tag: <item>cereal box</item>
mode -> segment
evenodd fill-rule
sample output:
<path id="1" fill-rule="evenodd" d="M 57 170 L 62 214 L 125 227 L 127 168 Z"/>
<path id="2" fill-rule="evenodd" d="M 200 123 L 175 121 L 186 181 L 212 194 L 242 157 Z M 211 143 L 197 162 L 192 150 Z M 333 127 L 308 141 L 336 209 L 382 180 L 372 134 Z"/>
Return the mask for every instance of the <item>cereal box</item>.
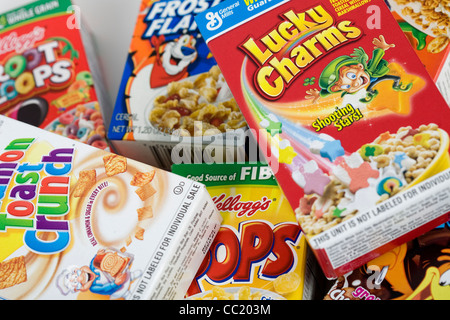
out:
<path id="1" fill-rule="evenodd" d="M 86 30 L 80 28 L 81 23 L 70 0 L 47 1 L 39 0 L 10 11 L 0 13 L 0 113 L 21 121 L 99 148 L 109 150 L 109 146 L 106 140 L 106 124 L 108 113 L 99 72 L 95 67 L 95 55 Z"/>
<path id="2" fill-rule="evenodd" d="M 365 265 L 338 278 L 325 297 L 325 300 L 450 300 L 450 281 L 448 276 L 450 268 L 450 226 L 448 222 L 417 238 L 396 248 L 369 262 Z"/>
<path id="3" fill-rule="evenodd" d="M 0 298 L 5 299 L 45 300 L 86 299 L 162 299 L 166 300 L 183 298 L 221 225 L 222 219 L 205 188 L 202 184 L 124 157 L 61 136 L 0 115 Z"/>
<path id="4" fill-rule="evenodd" d="M 448 1 L 441 1 L 389 0 L 387 3 L 391 11 L 409 40 L 413 47 L 415 52 L 423 63 L 448 103 L 450 102 L 450 58 L 449 56 L 450 48 L 449 44 L 450 40 L 450 5 Z"/>
<path id="5" fill-rule="evenodd" d="M 278 185 L 268 164 L 253 163 L 234 164 L 182 164 L 173 166 L 173 172 L 205 184 L 223 218 L 222 226 L 194 280 L 188 292 L 188 299 L 211 299 L 270 300 L 274 299 L 309 300 L 320 294 L 321 285 L 320 279 L 326 279 L 321 273 L 316 260 L 310 251 L 304 236 L 297 222 L 293 211 Z"/>
<path id="6" fill-rule="evenodd" d="M 196 21 L 218 63 L 235 98 L 289 202 L 295 211 L 299 222 L 327 277 L 334 278 L 358 267 L 379 255 L 447 221 L 450 208 L 450 191 L 449 124 L 450 109 L 385 3 L 377 0 L 335 1 L 266 1 L 230 0 L 198 15 Z"/>
<path id="7" fill-rule="evenodd" d="M 153 1 L 143 0 L 137 20 L 114 110 L 108 136 L 118 152 L 169 170 L 172 163 L 189 163 L 206 161 L 243 160 L 245 156 L 244 144 L 246 123 L 214 59 L 199 32 L 194 20 L 194 15 L 219 3 L 222 0 L 199 0 L 191 1 L 163 0 Z M 225 155 L 210 156 L 211 152 L 203 152 L 208 147 Z"/>

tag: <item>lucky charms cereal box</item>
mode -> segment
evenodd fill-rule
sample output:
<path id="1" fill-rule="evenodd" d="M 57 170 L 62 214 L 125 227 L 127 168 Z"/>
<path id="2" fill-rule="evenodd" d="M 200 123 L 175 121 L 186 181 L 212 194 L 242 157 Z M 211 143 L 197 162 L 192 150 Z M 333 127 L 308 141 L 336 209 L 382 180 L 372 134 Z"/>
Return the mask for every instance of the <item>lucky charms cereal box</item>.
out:
<path id="1" fill-rule="evenodd" d="M 334 278 L 447 221 L 450 209 L 449 108 L 385 3 L 377 0 L 267 1 L 229 0 L 196 16 L 196 20 L 250 128 L 296 214 L 297 218 L 327 277 Z"/>
<path id="2" fill-rule="evenodd" d="M 88 33 L 70 0 L 49 1 L 39 0 L 10 11 L 0 13 L 0 113 L 12 118 L 99 148 L 109 150 L 106 135 L 107 119 L 110 115 L 106 106 L 106 98 L 101 80 L 100 71 L 95 62 L 96 56 Z"/>
<path id="3" fill-rule="evenodd" d="M 220 227 L 222 219 L 205 188 L 202 184 L 124 157 L 64 137 L 0 115 L 0 299 L 21 300 L 130 299 L 134 300 L 157 299 L 169 300 L 183 298 Z"/>

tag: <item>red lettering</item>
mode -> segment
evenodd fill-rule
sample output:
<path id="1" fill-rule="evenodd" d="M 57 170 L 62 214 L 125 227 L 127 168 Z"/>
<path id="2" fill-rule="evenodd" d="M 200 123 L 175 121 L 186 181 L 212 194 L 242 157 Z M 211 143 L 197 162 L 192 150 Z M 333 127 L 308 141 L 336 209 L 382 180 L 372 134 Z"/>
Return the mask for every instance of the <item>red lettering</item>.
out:
<path id="1" fill-rule="evenodd" d="M 30 215 L 34 213 L 34 204 L 28 201 L 14 201 L 9 204 L 7 208 L 7 212 L 12 215 L 18 217 L 25 217 Z"/>
<path id="2" fill-rule="evenodd" d="M 45 194 L 64 194 L 62 195 L 68 194 L 68 189 L 69 177 L 59 176 L 50 176 L 45 178 L 44 178 L 41 183 L 40 193 Z M 59 184 L 62 184 L 66 186 L 62 187 L 64 186 L 55 186 Z"/>
<path id="3" fill-rule="evenodd" d="M 239 281 L 248 280 L 251 273 L 252 265 L 266 258 L 271 252 L 274 235 L 271 227 L 266 223 L 257 221 L 257 222 L 252 221 L 241 224 L 241 259 L 239 267 L 234 277 L 234 280 Z"/>
<path id="4" fill-rule="evenodd" d="M 268 258 L 262 270 L 262 275 L 272 278 L 274 278 L 280 275 L 289 271 L 292 267 L 295 261 L 294 254 L 292 247 L 288 242 L 289 240 L 294 246 L 300 234 L 301 230 L 298 224 L 285 224 L 287 223 L 279 225 L 274 228 L 274 245 L 272 251 L 272 253 L 276 256 L 276 260 L 269 259 Z"/>
<path id="5" fill-rule="evenodd" d="M 0 161 L 5 162 L 12 162 L 20 160 L 24 155 L 24 152 L 20 151 L 10 151 L 3 153 L 0 157 Z"/>
<path id="6" fill-rule="evenodd" d="M 207 275 L 212 281 L 218 282 L 227 280 L 231 277 L 239 264 L 240 250 L 239 241 L 234 232 L 228 228 L 222 227 L 211 246 L 211 255 L 212 257 L 210 266 Z"/>

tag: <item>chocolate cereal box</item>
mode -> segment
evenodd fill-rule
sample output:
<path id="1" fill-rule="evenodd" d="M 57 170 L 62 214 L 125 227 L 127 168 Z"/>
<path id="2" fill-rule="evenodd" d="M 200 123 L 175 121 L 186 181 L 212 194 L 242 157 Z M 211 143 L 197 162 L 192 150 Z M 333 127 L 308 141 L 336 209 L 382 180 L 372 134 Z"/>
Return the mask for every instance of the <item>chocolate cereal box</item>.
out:
<path id="1" fill-rule="evenodd" d="M 238 164 L 182 164 L 173 166 L 171 171 L 196 181 L 204 183 L 223 219 L 222 225 L 193 281 L 187 293 L 187 299 L 198 300 L 219 300 L 223 299 L 242 300 L 312 300 L 319 295 L 325 278 L 321 272 L 316 260 L 312 254 L 297 222 L 293 211 L 278 185 L 270 167 L 266 164 L 256 163 L 240 163 Z"/>
<path id="2" fill-rule="evenodd" d="M 448 276 L 450 268 L 450 226 L 448 222 L 408 242 L 403 244 L 360 267 L 338 278 L 325 296 L 324 300 L 450 300 L 450 281 Z"/>
<path id="3" fill-rule="evenodd" d="M 27 300 L 106 299 L 117 300 L 162 299 L 166 300 L 183 298 L 220 226 L 222 220 L 209 195 L 202 184 L 118 155 L 64 137 L 0 115 L 0 295 L 2 299 Z"/>
<path id="4" fill-rule="evenodd" d="M 0 12 L 0 113 L 9 117 L 102 149 L 109 150 L 106 134 L 107 121 L 105 117 L 109 115 L 107 108 L 99 71 L 95 66 L 96 57 L 86 29 L 80 20 L 79 13 L 69 0 L 48 1 L 40 0 L 7 12 Z"/>
<path id="5" fill-rule="evenodd" d="M 218 63 L 235 98 L 274 173 L 327 277 L 334 278 L 351 270 L 447 221 L 450 207 L 449 194 L 450 189 L 449 150 L 450 111 L 445 101 L 385 3 L 377 0 L 335 1 L 266 1 L 230 0 L 198 15 L 196 21 Z"/>
<path id="6" fill-rule="evenodd" d="M 194 20 L 196 14 L 218 4 L 222 0 L 197 0 L 193 1 L 163 0 L 153 1 L 143 0 L 137 18 L 109 130 L 108 136 L 117 151 L 137 159 L 170 170 L 171 163 L 189 163 L 206 161 L 221 162 L 228 159 L 233 161 L 245 159 L 245 151 L 243 146 L 245 142 L 244 130 L 246 123 L 215 60 L 200 33 Z M 210 155 L 212 150 L 217 153 L 216 157 Z"/>

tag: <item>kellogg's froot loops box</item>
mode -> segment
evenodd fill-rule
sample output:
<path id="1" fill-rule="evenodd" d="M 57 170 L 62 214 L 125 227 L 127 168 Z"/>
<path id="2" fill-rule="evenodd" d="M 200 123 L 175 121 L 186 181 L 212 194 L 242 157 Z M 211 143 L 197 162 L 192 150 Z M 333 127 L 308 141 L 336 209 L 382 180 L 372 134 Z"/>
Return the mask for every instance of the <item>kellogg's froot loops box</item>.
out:
<path id="1" fill-rule="evenodd" d="M 95 58 L 87 33 L 81 29 L 70 0 L 48 1 L 33 1 L 25 6 L 0 14 L 0 112 L 9 117 L 102 149 L 109 149 L 106 137 L 104 118 L 105 103 L 99 76 L 93 62 L 87 60 Z"/>
<path id="2" fill-rule="evenodd" d="M 196 14 L 218 4 L 222 0 L 197 0 L 191 1 L 163 0 L 153 1 L 143 0 L 137 19 L 113 114 L 108 136 L 114 146 L 120 153 L 129 154 L 134 158 L 170 170 L 171 163 L 192 163 L 194 158 L 217 161 L 203 152 L 205 147 L 212 146 L 222 149 L 231 159 L 245 160 L 243 129 L 247 127 L 244 118 L 240 111 L 216 62 L 200 33 L 194 20 Z M 185 150 L 184 157 L 180 157 L 181 149 Z"/>
<path id="3" fill-rule="evenodd" d="M 196 21 L 214 56 L 247 122 L 272 168 L 279 184 L 296 213 L 297 218 L 327 277 L 334 278 L 419 235 L 448 220 L 450 183 L 448 140 L 450 110 L 396 21 L 383 1 L 265 1 L 230 0 L 198 15 Z"/>
<path id="4" fill-rule="evenodd" d="M 205 188 L 202 184 L 118 155 L 72 140 L 0 115 L 0 297 L 4 299 L 41 299 L 45 300 L 64 299 L 176 299 L 183 298 L 220 226 L 222 219 Z"/>
<path id="5" fill-rule="evenodd" d="M 189 299 L 222 300 L 226 299 L 233 300 L 311 300 L 320 292 L 320 275 L 324 279 L 313 256 L 310 252 L 303 234 L 295 218 L 295 214 L 278 185 L 269 166 L 265 164 L 255 163 L 240 163 L 238 164 L 189 164 L 173 165 L 172 171 L 193 180 L 204 183 L 223 219 L 222 225 L 207 254 L 187 294 Z"/>

